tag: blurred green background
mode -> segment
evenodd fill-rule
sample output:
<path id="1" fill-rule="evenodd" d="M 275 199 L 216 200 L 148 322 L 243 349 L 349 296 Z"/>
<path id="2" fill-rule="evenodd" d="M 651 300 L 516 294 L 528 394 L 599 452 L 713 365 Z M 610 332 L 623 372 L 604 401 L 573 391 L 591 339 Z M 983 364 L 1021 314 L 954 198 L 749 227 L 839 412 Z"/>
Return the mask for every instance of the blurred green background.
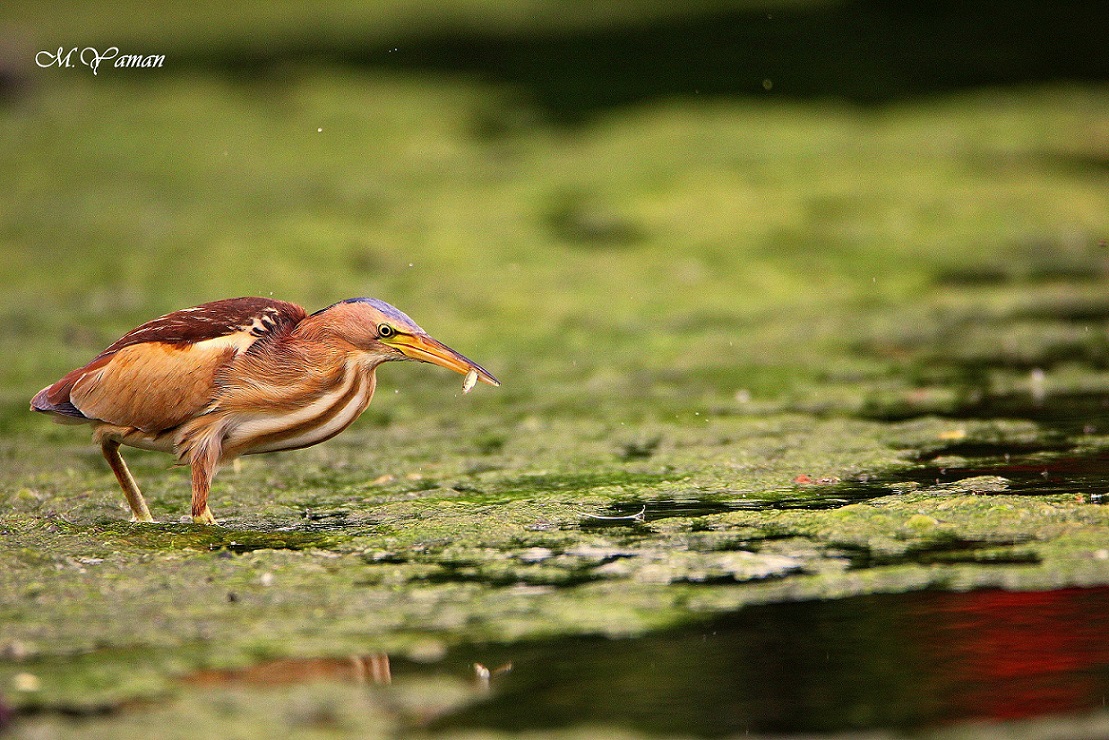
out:
<path id="1" fill-rule="evenodd" d="M 497 403 L 559 404 L 591 410 L 613 398 L 617 413 L 643 413 L 631 400 L 657 396 L 666 414 L 694 402 L 728 402 L 739 389 L 777 398 L 840 364 L 850 372 L 887 374 L 889 358 L 855 352 L 873 318 L 973 288 L 983 300 L 1012 283 L 1077 278 L 1079 292 L 1104 275 L 1109 149 L 1109 66 L 1100 35 L 1102 10 L 1086 3 L 689 2 L 474 2 L 300 3 L 5 3 L 0 15 L 3 42 L 0 170 L 6 193 L 0 205 L 2 404 L 13 413 L 30 394 L 140 321 L 173 309 L 235 294 L 272 295 L 316 308 L 352 294 L 384 297 L 433 332 L 499 371 L 507 382 Z M 62 46 L 166 55 L 161 69 L 38 68 L 34 53 Z M 599 392 L 578 404 L 590 381 Z M 416 389 L 428 374 L 410 373 Z"/>

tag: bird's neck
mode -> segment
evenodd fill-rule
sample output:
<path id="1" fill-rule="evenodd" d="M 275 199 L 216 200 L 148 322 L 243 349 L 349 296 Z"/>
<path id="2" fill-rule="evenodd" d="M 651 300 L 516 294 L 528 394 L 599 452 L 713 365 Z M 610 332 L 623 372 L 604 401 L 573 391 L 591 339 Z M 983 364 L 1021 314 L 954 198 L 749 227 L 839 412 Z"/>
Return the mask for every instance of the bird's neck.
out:
<path id="1" fill-rule="evenodd" d="M 285 357 L 292 365 L 296 379 L 286 383 L 252 383 L 228 389 L 219 403 L 220 413 L 216 415 L 224 457 L 301 448 L 316 444 L 334 436 L 351 424 L 370 403 L 376 384 L 374 369 L 378 364 L 358 353 L 335 353 L 312 357 L 311 344 L 307 343 Z"/>
<path id="2" fill-rule="evenodd" d="M 336 342 L 345 344 L 341 337 L 335 335 L 326 312 L 309 315 L 295 325 L 290 333 L 291 337 L 298 340 L 326 345 L 332 345 Z"/>

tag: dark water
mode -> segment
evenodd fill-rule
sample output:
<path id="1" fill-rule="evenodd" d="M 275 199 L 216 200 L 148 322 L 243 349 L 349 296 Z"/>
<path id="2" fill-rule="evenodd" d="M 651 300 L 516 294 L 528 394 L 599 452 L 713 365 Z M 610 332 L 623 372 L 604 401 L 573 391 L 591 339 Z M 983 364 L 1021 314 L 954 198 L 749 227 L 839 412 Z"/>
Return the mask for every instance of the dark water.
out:
<path id="1" fill-rule="evenodd" d="M 1030 495 L 1077 494 L 1094 503 L 1101 503 L 1109 492 L 1109 450 L 1100 436 L 1109 432 L 1109 396 L 1102 392 L 1074 392 L 1037 398 L 1028 393 L 993 394 L 973 393 L 944 416 L 954 419 L 1014 419 L 1034 422 L 1042 431 L 1038 440 L 1023 442 L 956 442 L 920 454 L 918 466 L 888 475 L 880 474 L 858 486 L 847 486 L 848 494 L 861 495 L 876 484 L 911 482 L 932 486 L 979 476 L 1000 476 L 1008 481 L 1008 493 Z M 871 417 L 886 420 L 913 418 L 919 414 L 909 409 L 887 409 Z"/>
<path id="2" fill-rule="evenodd" d="M 928 465 L 910 470 L 896 476 L 897 480 L 918 482 L 927 486 L 953 482 L 979 476 L 1001 476 L 1008 482 L 1006 493 L 1022 495 L 1050 495 L 1071 493 L 1084 496 L 1092 503 L 1102 503 L 1109 492 L 1109 451 L 1099 450 L 1064 454 L 972 459 L 955 465 Z"/>
<path id="3" fill-rule="evenodd" d="M 967 593 L 927 592 L 757 606 L 700 626 L 625 641 L 580 637 L 526 645 L 473 647 L 450 658 L 492 666 L 512 662 L 513 671 L 495 678 L 489 699 L 438 721 L 433 729 L 480 729 L 527 732 L 595 723 L 650 733 L 718 737 L 746 732 L 829 732 L 886 728 L 906 730 L 972 720 L 1011 720 L 1105 708 L 1109 690 L 1109 588 L 1031 592 L 978 591 Z"/>

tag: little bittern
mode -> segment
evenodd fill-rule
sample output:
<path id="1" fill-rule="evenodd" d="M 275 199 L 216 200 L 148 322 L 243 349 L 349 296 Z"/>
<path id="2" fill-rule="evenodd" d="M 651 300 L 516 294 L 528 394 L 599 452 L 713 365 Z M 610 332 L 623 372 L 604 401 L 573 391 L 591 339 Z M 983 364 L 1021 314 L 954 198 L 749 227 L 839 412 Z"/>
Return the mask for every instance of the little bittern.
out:
<path id="1" fill-rule="evenodd" d="M 500 383 L 482 367 L 429 336 L 405 314 L 381 300 L 352 297 L 310 315 L 296 304 L 254 296 L 212 302 L 167 314 L 130 331 L 82 367 L 72 371 L 33 397 L 31 410 L 53 414 L 57 422 L 92 424 L 94 437 L 117 478 L 136 521 L 153 521 L 146 503 L 118 450 L 121 445 L 174 453 L 192 472 L 192 518 L 196 523 L 215 524 L 207 502 L 212 479 L 220 466 L 242 455 L 304 448 L 326 440 L 344 430 L 368 407 L 376 385 L 375 368 L 386 361 L 410 359 L 433 363 L 467 375 L 467 389 L 475 377 L 493 386 Z"/>

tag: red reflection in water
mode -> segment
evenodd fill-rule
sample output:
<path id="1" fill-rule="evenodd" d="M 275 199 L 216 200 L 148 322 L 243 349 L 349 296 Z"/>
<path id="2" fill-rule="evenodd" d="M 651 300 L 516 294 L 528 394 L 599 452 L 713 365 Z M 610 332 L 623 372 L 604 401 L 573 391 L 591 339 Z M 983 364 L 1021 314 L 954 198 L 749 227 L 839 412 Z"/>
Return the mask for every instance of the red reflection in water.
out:
<path id="1" fill-rule="evenodd" d="M 928 643 L 937 661 L 945 665 L 945 679 L 952 688 L 952 713 L 957 716 L 1004 720 L 1089 709 L 1104 704 L 1103 681 L 1081 679 L 1105 674 L 1109 668 L 1109 612 L 1106 589 L 1067 589 L 1047 592 L 982 591 L 967 593 L 928 593 L 919 605 L 922 634 L 929 634 Z"/>

